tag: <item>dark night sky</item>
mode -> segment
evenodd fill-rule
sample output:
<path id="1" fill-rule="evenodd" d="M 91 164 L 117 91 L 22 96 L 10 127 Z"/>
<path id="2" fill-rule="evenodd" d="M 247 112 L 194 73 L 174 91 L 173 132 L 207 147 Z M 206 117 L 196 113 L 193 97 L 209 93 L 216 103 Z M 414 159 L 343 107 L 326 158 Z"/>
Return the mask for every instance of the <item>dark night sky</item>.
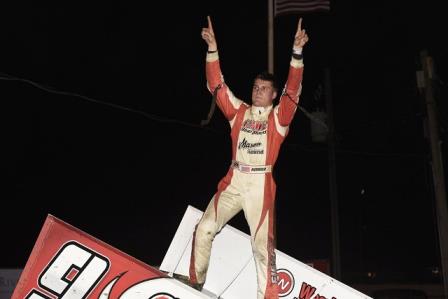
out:
<path id="1" fill-rule="evenodd" d="M 100 5 L 26 3 L 2 4 L 0 10 L 0 72 L 32 81 L 56 90 L 70 92 L 145 113 L 135 113 L 75 96 L 50 93 L 23 81 L 0 80 L 0 92 L 4 122 L 3 146 L 6 150 L 2 164 L 7 174 L 1 205 L 2 247 L 0 267 L 23 267 L 48 212 L 151 265 L 160 264 L 188 204 L 204 210 L 228 166 L 230 155 L 229 127 L 218 110 L 206 129 L 196 126 L 207 114 L 211 98 L 205 86 L 204 61 L 206 46 L 199 34 L 208 14 L 212 16 L 226 82 L 239 97 L 249 101 L 253 75 L 267 68 L 267 4 L 262 1 L 173 1 L 146 4 L 129 3 Z M 311 39 L 304 52 L 305 68 L 301 106 L 310 111 L 325 107 L 323 100 L 313 97 L 327 67 L 331 69 L 337 142 L 336 158 L 343 282 L 361 280 L 361 272 L 377 271 L 377 278 L 386 281 L 430 279 L 429 268 L 439 264 L 439 257 L 428 145 L 423 128 L 424 105 L 416 87 L 415 74 L 420 51 L 427 48 L 434 59 L 438 75 L 437 91 L 443 140 L 447 140 L 448 118 L 446 106 L 448 74 L 448 46 L 443 35 L 448 25 L 439 1 L 349 1 L 331 1 L 332 12 L 305 15 L 303 25 Z M 309 118 L 299 110 L 281 152 L 275 172 L 277 184 L 277 248 L 300 260 L 331 257 L 331 236 L 327 146 L 311 141 Z M 275 22 L 276 75 L 283 86 L 298 16 L 279 16 Z M 238 229 L 249 232 L 241 213 L 230 223 Z"/>

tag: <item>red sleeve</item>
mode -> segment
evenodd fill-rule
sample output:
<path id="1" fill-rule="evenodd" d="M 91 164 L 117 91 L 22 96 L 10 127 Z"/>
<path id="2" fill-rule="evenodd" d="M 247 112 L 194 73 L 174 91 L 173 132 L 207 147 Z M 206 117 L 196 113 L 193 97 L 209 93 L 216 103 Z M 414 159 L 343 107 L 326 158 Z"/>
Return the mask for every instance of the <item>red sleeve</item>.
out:
<path id="1" fill-rule="evenodd" d="M 224 82 L 220 67 L 219 60 L 212 61 L 206 61 L 206 75 L 209 91 L 213 94 L 215 90 L 218 86 L 222 86 L 218 89 L 217 98 L 217 104 L 220 109 L 223 113 L 227 120 L 231 121 L 237 113 L 238 109 L 242 102 L 235 97 Z"/>
<path id="2" fill-rule="evenodd" d="M 303 74 L 303 65 L 296 67 L 291 65 L 289 71 L 288 77 L 284 91 L 280 98 L 278 106 L 278 118 L 280 126 L 289 126 L 294 116 L 299 100 L 299 96 L 301 89 L 301 85 Z"/>

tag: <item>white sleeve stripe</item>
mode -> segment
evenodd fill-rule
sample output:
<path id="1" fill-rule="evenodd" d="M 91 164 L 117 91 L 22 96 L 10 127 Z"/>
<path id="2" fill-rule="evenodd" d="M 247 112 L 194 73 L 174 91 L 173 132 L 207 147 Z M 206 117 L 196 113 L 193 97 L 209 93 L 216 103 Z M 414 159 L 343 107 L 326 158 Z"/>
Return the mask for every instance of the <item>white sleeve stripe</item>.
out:
<path id="1" fill-rule="evenodd" d="M 278 107 L 277 105 L 274 109 L 274 117 L 276 129 L 279 134 L 284 137 L 285 137 L 288 129 L 288 126 L 281 126 L 278 119 Z"/>
<path id="2" fill-rule="evenodd" d="M 242 102 L 240 99 L 236 98 L 232 92 L 231 92 L 229 88 L 227 88 L 227 93 L 230 101 L 232 105 L 235 109 L 237 109 L 241 106 Z"/>
<path id="3" fill-rule="evenodd" d="M 229 121 L 230 125 L 230 126 L 232 129 L 235 122 L 237 115 L 236 113 L 235 115 L 232 119 L 232 120 Z"/>

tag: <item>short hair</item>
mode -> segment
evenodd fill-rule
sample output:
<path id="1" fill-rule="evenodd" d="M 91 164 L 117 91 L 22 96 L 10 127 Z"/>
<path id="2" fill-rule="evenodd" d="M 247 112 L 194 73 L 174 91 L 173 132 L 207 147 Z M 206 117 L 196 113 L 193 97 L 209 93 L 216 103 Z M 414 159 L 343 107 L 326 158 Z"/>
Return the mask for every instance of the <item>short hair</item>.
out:
<path id="1" fill-rule="evenodd" d="M 278 90 L 277 82 L 276 78 L 273 74 L 268 72 L 269 71 L 263 71 L 256 76 L 254 80 L 259 79 L 264 81 L 268 81 L 272 83 L 272 87 L 273 86 L 275 90 Z"/>

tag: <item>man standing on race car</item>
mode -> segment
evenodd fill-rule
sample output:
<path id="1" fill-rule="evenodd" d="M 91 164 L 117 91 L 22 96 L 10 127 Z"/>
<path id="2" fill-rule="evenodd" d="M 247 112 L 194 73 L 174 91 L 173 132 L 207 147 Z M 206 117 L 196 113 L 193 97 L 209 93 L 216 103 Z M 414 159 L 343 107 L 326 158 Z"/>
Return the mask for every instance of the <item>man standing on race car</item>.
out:
<path id="1" fill-rule="evenodd" d="M 273 75 L 268 73 L 261 73 L 254 79 L 252 91 L 252 105 L 247 104 L 234 96 L 224 81 L 221 72 L 217 45 L 210 17 L 208 17 L 208 27 L 202 29 L 202 37 L 208 45 L 206 60 L 206 73 L 208 88 L 216 97 L 218 106 L 231 125 L 232 163 L 225 177 L 219 182 L 216 194 L 214 195 L 195 230 L 190 265 L 190 283 L 200 290 L 204 284 L 209 263 L 212 243 L 215 236 L 232 217 L 242 210 L 249 225 L 258 281 L 257 298 L 278 298 L 277 279 L 274 245 L 274 206 L 276 187 L 272 173 L 282 143 L 287 135 L 289 126 L 297 109 L 301 87 L 303 68 L 302 50 L 309 38 L 301 26 L 302 19 L 299 20 L 294 40 L 287 82 L 280 97 L 279 104 L 274 107 L 273 102 L 278 93 Z"/>

